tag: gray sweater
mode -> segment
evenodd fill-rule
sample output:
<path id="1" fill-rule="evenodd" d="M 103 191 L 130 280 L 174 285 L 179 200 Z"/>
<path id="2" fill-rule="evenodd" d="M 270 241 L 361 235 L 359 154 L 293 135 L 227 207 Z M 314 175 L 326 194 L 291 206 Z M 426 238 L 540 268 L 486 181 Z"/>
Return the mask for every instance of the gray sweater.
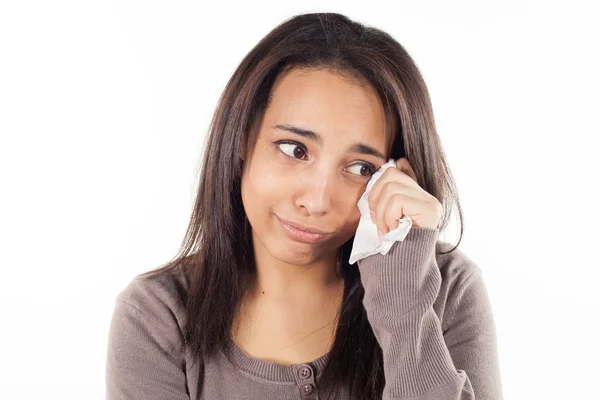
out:
<path id="1" fill-rule="evenodd" d="M 454 246 L 438 239 L 439 230 L 413 226 L 404 240 L 395 243 L 386 255 L 374 254 L 357 262 L 365 293 L 363 303 L 376 338 L 383 351 L 385 385 L 382 399 L 429 400 L 503 399 L 497 350 L 496 330 L 490 301 L 480 268 L 457 248 L 451 254 L 435 254 L 435 249 L 446 251 Z M 199 380 L 198 363 L 193 364 L 189 354 L 179 352 L 185 318 L 185 307 L 180 294 L 187 290 L 185 277 L 178 270 L 169 276 L 157 277 L 136 277 L 118 294 L 110 325 L 106 363 L 106 399 L 165 400 L 203 399 L 208 400 L 258 399 L 265 400 L 318 400 L 318 377 L 328 359 L 327 353 L 311 362 L 295 365 L 283 365 L 249 356 L 234 341 L 216 356 L 204 361 L 204 378 Z M 232 362 L 225 357 L 226 350 L 232 355 Z"/>

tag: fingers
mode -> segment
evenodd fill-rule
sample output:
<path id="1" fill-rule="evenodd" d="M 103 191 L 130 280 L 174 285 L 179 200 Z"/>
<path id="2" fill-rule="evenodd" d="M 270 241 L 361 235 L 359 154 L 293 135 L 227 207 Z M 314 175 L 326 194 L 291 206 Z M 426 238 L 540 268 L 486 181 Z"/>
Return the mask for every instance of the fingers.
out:
<path id="1" fill-rule="evenodd" d="M 415 189 L 421 189 L 416 182 L 416 178 L 412 177 L 403 171 L 397 168 L 389 168 L 384 171 L 382 175 L 372 187 L 368 199 L 369 208 L 374 211 L 386 184 L 390 182 L 396 182 Z M 414 172 L 410 166 L 407 168 L 402 161 L 400 166 L 414 175 Z M 405 158 L 401 158 L 397 163 L 404 159 L 407 165 L 408 163 Z"/>
<path id="2" fill-rule="evenodd" d="M 387 184 L 378 202 L 374 211 L 375 215 L 371 217 L 377 228 L 381 236 L 398 227 L 400 219 L 412 209 L 414 210 L 415 200 L 414 194 L 412 190 L 393 182 Z"/>
<path id="3" fill-rule="evenodd" d="M 384 188 L 376 203 L 374 208 L 370 207 L 372 211 L 371 214 L 371 218 L 377 227 L 378 233 L 380 237 L 389 231 L 386 222 L 386 218 L 385 216 L 389 201 L 392 196 L 392 193 L 384 187 Z M 369 201 L 373 192 L 369 196 Z M 386 185 L 389 185 L 389 181 Z"/>
<path id="4" fill-rule="evenodd" d="M 397 168 L 388 168 L 373 186 L 369 195 L 368 200 L 369 207 L 371 211 L 371 219 L 376 224 L 380 237 L 390 231 L 397 228 L 399 224 L 399 219 L 404 216 L 406 208 L 406 204 L 411 202 L 416 190 L 420 188 L 416 182 L 416 176 L 411 166 L 406 158 L 400 158 L 396 163 Z"/>
<path id="5" fill-rule="evenodd" d="M 418 185 L 415 173 L 406 158 L 402 158 L 396 161 L 397 168 L 387 168 L 374 184 L 368 197 L 368 205 L 372 212 L 371 219 L 378 229 L 380 238 L 390 231 L 396 229 L 399 225 L 399 220 L 406 215 L 410 217 L 414 226 L 419 226 L 437 228 L 443 209 L 441 203 L 434 197 Z"/>
<path id="6" fill-rule="evenodd" d="M 389 232 L 398 227 L 400 218 L 404 217 L 404 196 L 400 193 L 396 193 L 392 195 L 383 197 L 380 203 L 385 203 L 381 210 L 378 205 L 378 208 L 376 212 L 376 220 L 378 221 L 378 231 L 381 232 L 380 236 L 384 235 Z M 378 214 L 380 218 L 377 218 Z"/>

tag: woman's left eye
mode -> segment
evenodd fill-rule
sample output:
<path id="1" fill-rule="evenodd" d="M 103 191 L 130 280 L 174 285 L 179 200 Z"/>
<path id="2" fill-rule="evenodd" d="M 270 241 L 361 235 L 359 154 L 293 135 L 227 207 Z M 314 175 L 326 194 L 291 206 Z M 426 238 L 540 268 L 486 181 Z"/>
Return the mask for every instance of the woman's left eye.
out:
<path id="1" fill-rule="evenodd" d="M 306 155 L 307 151 L 305 147 L 301 144 L 297 142 L 291 141 L 279 141 L 274 143 L 279 147 L 280 151 L 290 157 L 296 159 L 302 159 Z M 354 174 L 360 177 L 370 178 L 376 171 L 376 169 L 372 164 L 365 162 L 360 162 L 350 166 L 349 168 L 354 168 L 355 170 Z M 367 172 L 367 175 L 362 174 Z"/>
<path id="2" fill-rule="evenodd" d="M 351 168 L 354 167 L 359 167 L 355 169 L 357 171 L 357 175 L 361 176 L 362 177 L 368 177 L 370 178 L 375 172 L 375 168 L 369 164 L 367 163 L 359 163 L 352 165 Z M 363 175 L 363 171 L 364 171 L 369 174 L 367 175 Z"/>

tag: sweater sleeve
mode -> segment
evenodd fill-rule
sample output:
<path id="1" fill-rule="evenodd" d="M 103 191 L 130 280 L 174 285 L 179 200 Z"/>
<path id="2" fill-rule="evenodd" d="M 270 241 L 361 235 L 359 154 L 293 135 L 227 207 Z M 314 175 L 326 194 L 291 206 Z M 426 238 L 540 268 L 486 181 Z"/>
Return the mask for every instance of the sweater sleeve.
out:
<path id="1" fill-rule="evenodd" d="M 480 378 L 488 373 L 496 374 L 496 370 L 486 370 L 496 366 L 486 362 L 464 364 L 476 369 L 468 371 L 457 369 L 453 362 L 452 356 L 460 358 L 472 356 L 478 352 L 477 346 L 487 347 L 485 332 L 487 328 L 477 327 L 463 317 L 456 317 L 446 332 L 454 351 L 452 355 L 445 342 L 440 320 L 432 307 L 439 293 L 442 280 L 435 253 L 439 230 L 413 226 L 403 241 L 395 242 L 387 255 L 376 254 L 357 261 L 365 293 L 363 303 L 375 336 L 383 351 L 385 384 L 383 392 L 383 400 L 462 400 L 501 399 L 501 394 L 492 391 L 475 392 L 469 373 Z M 472 303 L 477 291 L 468 291 Z M 488 307 L 484 300 L 483 306 Z M 483 319 L 482 323 L 490 322 Z M 482 385 L 488 384 L 481 380 Z"/>
<path id="2" fill-rule="evenodd" d="M 447 304 L 448 314 L 444 335 L 444 339 L 456 367 L 467 372 L 478 400 L 503 400 L 503 394 L 498 356 L 496 327 L 492 307 L 481 269 L 477 268 L 469 275 L 457 291 L 456 300 L 451 304 Z"/>
<path id="3" fill-rule="evenodd" d="M 110 325 L 105 373 L 106 383 L 106 400 L 150 400 L 154 399 L 189 400 L 186 388 L 186 378 L 183 367 L 183 363 L 175 349 L 177 345 L 152 324 L 152 319 L 135 306 L 117 298 Z"/>

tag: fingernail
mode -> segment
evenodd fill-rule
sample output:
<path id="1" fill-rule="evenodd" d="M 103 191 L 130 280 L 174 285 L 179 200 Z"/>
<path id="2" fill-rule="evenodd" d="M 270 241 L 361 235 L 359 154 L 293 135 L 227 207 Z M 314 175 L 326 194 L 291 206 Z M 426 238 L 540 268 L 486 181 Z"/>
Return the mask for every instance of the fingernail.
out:
<path id="1" fill-rule="evenodd" d="M 374 220 L 375 216 L 375 212 L 372 210 L 370 210 L 370 215 L 372 220 Z"/>
<path id="2" fill-rule="evenodd" d="M 378 234 L 380 241 L 383 235 L 382 231 L 379 229 L 378 230 Z"/>

